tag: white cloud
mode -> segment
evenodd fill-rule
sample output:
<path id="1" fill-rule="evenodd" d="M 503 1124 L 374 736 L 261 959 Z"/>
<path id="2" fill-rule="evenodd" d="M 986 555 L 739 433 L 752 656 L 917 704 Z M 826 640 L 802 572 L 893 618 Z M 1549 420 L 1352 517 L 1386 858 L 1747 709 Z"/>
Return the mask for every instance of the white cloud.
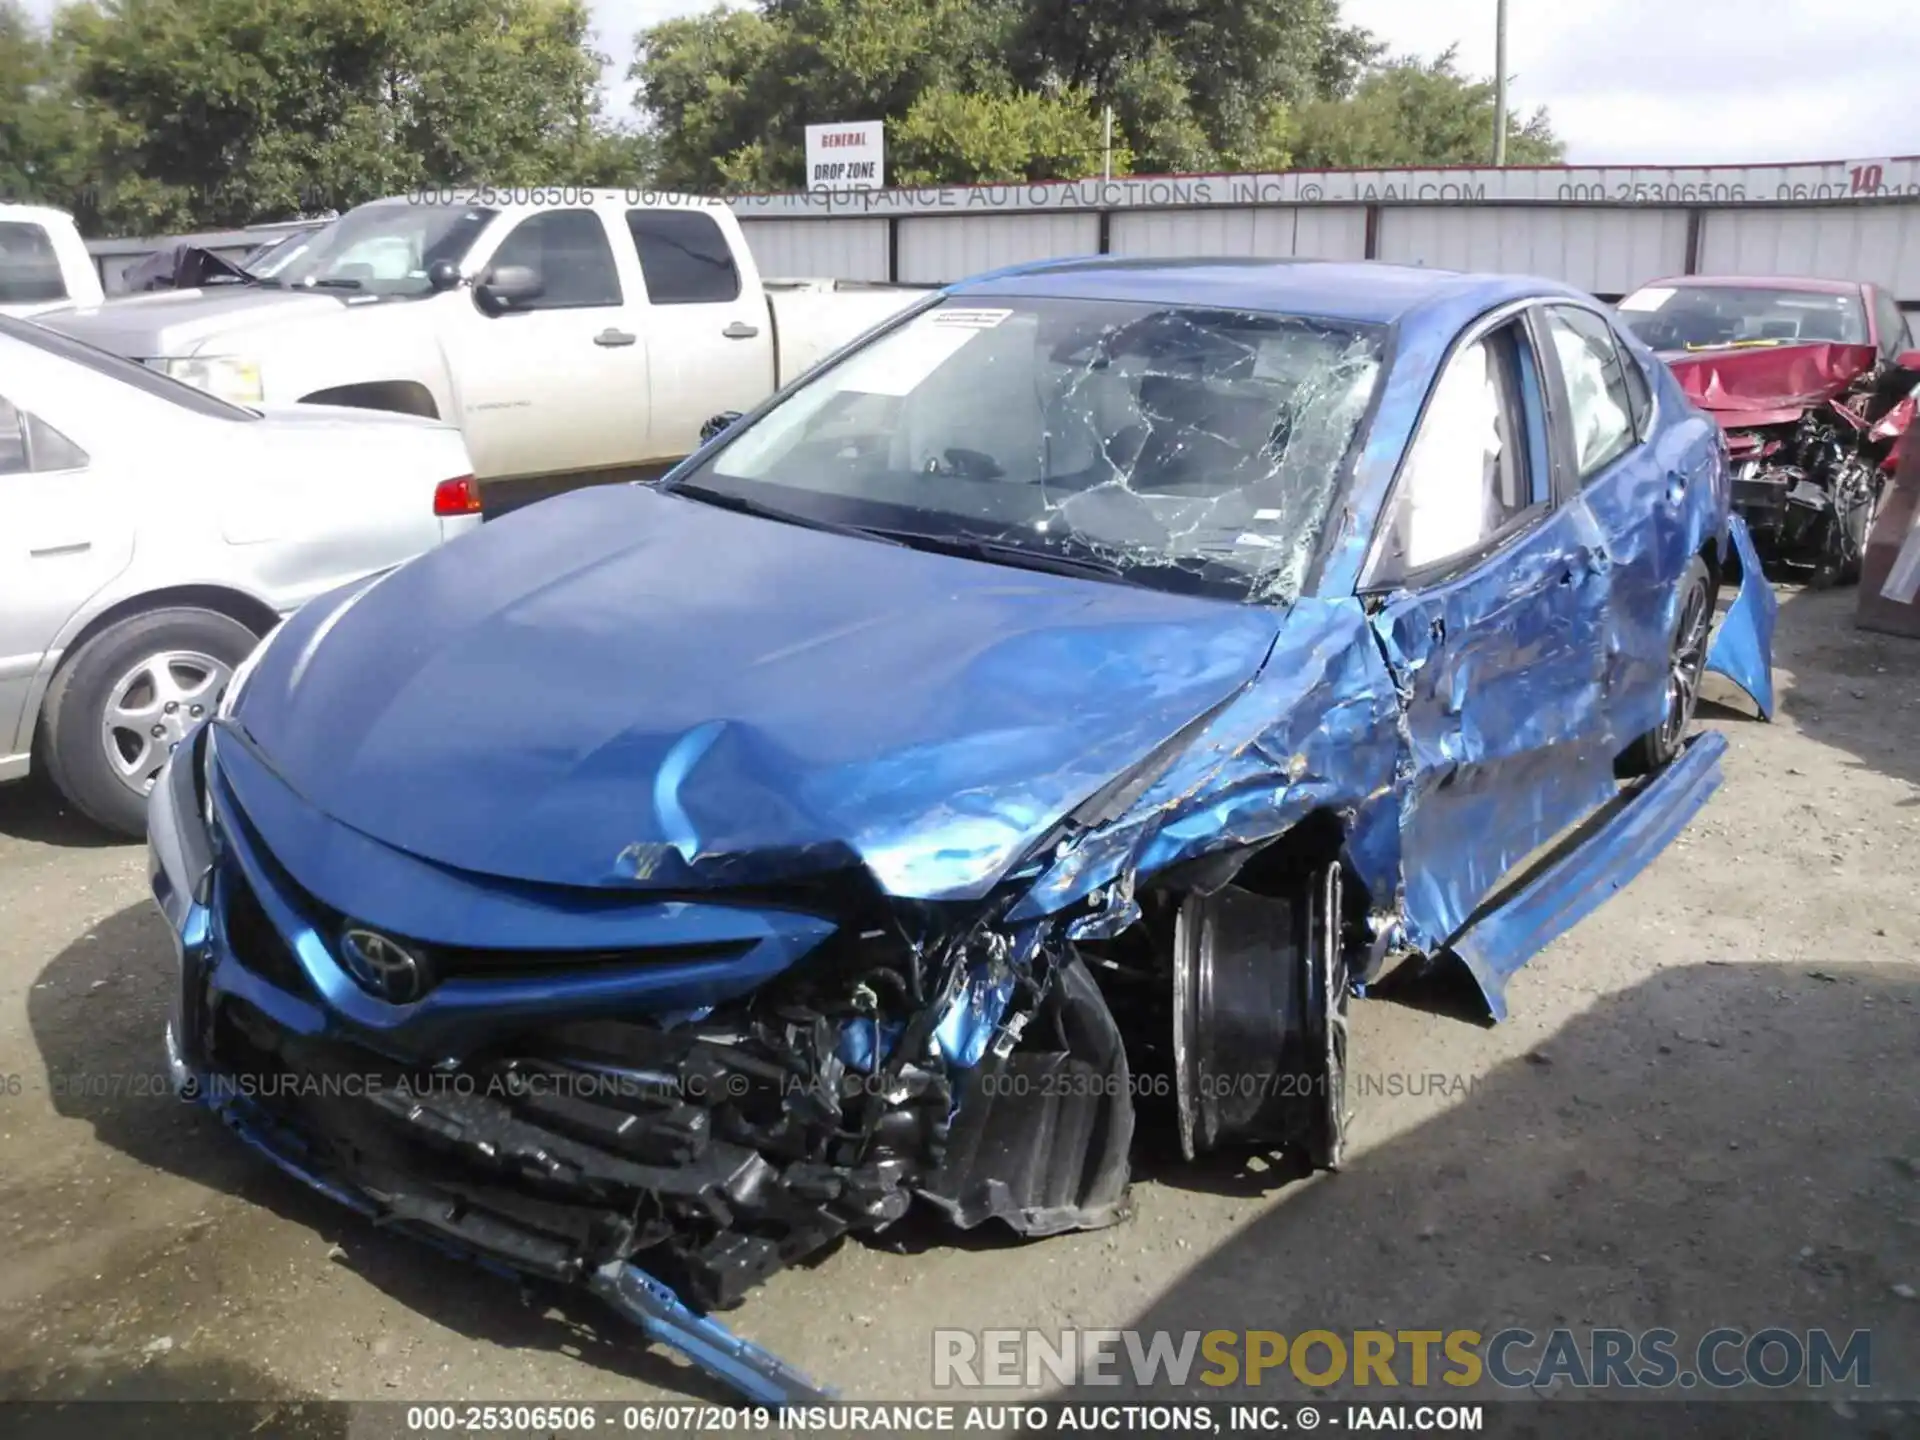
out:
<path id="1" fill-rule="evenodd" d="M 1920 27 L 1896 5 L 1871 14 L 1850 14 L 1818 0 L 1645 0 L 1509 0 L 1508 49 L 1511 102 L 1519 114 L 1545 103 L 1574 163 L 1730 163 L 1822 159 L 1878 158 L 1920 152 Z M 1458 40 L 1462 65 L 1474 74 L 1493 73 L 1495 0 L 1345 0 L 1347 19 L 1373 29 L 1399 50 L 1430 57 Z"/>

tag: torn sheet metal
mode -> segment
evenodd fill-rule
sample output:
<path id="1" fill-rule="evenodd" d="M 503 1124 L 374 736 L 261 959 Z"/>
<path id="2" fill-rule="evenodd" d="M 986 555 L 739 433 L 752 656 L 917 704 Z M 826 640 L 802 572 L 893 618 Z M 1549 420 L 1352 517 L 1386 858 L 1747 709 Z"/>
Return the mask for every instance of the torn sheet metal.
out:
<path id="1" fill-rule="evenodd" d="M 1462 960 L 1477 983 L 1494 1019 L 1506 1018 L 1505 983 L 1520 966 L 1635 878 L 1680 832 L 1721 783 L 1720 760 L 1727 746 L 1723 735 L 1708 731 L 1693 738 L 1678 759 L 1623 800 L 1598 824 L 1582 831 L 1576 844 L 1458 935 L 1448 948 Z"/>
<path id="2" fill-rule="evenodd" d="M 739 1393 L 761 1405 L 797 1404 L 833 1398 L 834 1392 L 823 1388 L 771 1353 L 737 1336 L 717 1320 L 691 1312 L 672 1290 L 633 1265 L 610 1262 L 593 1273 L 588 1287 L 660 1343 L 683 1354 L 701 1369 L 730 1385 Z"/>
<path id="3" fill-rule="evenodd" d="M 1760 417 L 1779 415 L 1790 421 L 1803 409 L 1840 392 L 1873 367 L 1879 357 L 1874 345 L 1819 343 L 1717 351 L 1704 354 L 1672 353 L 1662 355 L 1688 399 L 1729 426 L 1777 423 Z"/>
<path id="4" fill-rule="evenodd" d="M 692 1311 L 672 1289 L 632 1264 L 610 1262 L 591 1274 L 587 1287 L 656 1342 L 683 1355 L 696 1366 L 760 1405 L 792 1404 L 833 1398 L 835 1391 L 820 1386 L 772 1353 L 738 1336 L 718 1320 Z M 208 1086 L 181 1065 L 174 1051 L 175 1082 L 183 1097 L 203 1101 L 241 1140 L 289 1176 L 375 1223 L 392 1223 L 379 1205 L 355 1190 L 329 1180 L 293 1156 L 302 1148 L 298 1138 L 283 1132 L 243 1094 Z M 481 1260 L 482 1267 L 515 1279 L 515 1271 Z M 463 1261 L 479 1258 L 454 1247 L 436 1245 Z"/>
<path id="5" fill-rule="evenodd" d="M 1763 718 L 1773 718 L 1775 703 L 1771 660 L 1778 599 L 1763 572 L 1761 562 L 1743 518 L 1734 514 L 1729 522 L 1729 545 L 1738 563 L 1740 578 L 1738 588 L 1711 641 L 1705 668 L 1734 682 L 1753 700 Z"/>
<path id="6" fill-rule="evenodd" d="M 1391 810 L 1398 755 L 1395 692 L 1360 601 L 1303 599 L 1289 609 L 1285 628 L 1258 677 L 1178 753 L 1123 814 L 1081 836 L 1061 836 L 1058 851 L 1009 916 L 1016 920 L 1063 911 L 1104 890 L 1103 904 L 1124 903 L 1124 895 L 1110 893 L 1133 875 L 1149 876 L 1173 865 L 1270 841 L 1314 810 L 1326 809 L 1355 821 L 1381 807 Z M 1368 885 L 1390 896 L 1397 891 L 1398 846 L 1391 834 L 1368 826 L 1371 846 L 1353 857 Z"/>

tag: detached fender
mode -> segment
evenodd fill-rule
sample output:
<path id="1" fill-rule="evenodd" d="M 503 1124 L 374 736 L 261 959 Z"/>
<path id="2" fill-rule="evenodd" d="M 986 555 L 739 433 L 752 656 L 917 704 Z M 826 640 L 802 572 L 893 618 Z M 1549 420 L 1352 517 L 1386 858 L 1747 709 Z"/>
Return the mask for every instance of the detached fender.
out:
<path id="1" fill-rule="evenodd" d="M 1736 514 L 1729 520 L 1728 543 L 1739 572 L 1739 586 L 1710 643 L 1705 668 L 1730 680 L 1753 700 L 1763 719 L 1772 720 L 1776 704 L 1772 675 L 1772 652 L 1778 601 L 1763 570 L 1745 521 Z"/>

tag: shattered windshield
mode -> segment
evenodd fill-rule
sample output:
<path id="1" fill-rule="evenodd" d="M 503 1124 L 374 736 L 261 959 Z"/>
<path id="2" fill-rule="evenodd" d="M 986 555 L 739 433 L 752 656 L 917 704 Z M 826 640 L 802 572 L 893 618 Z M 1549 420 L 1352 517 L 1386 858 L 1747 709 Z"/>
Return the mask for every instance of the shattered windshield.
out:
<path id="1" fill-rule="evenodd" d="M 431 293 L 427 268 L 442 258 L 458 264 L 496 211 L 487 208 L 385 201 L 359 207 L 305 238 L 283 256 L 275 252 L 268 267 L 251 267 L 253 275 L 272 286 L 329 288 L 385 296 L 416 296 Z"/>
<path id="2" fill-rule="evenodd" d="M 1811 343 L 1868 344 L 1868 326 L 1859 293 L 1836 293 L 1765 287 L 1692 285 L 1645 287 L 1621 301 L 1617 309 L 1629 329 L 1652 350 L 1670 352 L 1746 346 L 1759 347 Z"/>
<path id="3" fill-rule="evenodd" d="M 1285 315 L 1094 299 L 949 299 L 921 313 L 812 379 L 675 484 L 693 495 L 1016 564 L 1073 563 L 1132 583 L 1281 604 L 1297 595 L 1320 536 L 1342 467 L 1381 370 L 1382 329 Z"/>

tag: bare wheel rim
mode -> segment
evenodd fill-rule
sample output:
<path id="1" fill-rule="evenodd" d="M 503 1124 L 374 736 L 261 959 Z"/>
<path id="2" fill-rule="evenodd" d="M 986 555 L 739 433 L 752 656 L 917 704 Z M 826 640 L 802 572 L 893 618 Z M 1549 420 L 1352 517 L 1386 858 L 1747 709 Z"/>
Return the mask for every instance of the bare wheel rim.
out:
<path id="1" fill-rule="evenodd" d="M 119 782 L 137 795 L 146 796 L 170 754 L 193 726 L 215 709 L 232 671 L 226 663 L 199 651 L 173 650 L 150 655 L 128 669 L 108 691 L 100 722 L 101 745 L 109 768 Z"/>
<path id="2" fill-rule="evenodd" d="M 1661 736 L 1662 748 L 1669 752 L 1676 750 L 1693 718 L 1703 674 L 1710 623 L 1708 594 L 1705 585 L 1694 584 L 1688 591 L 1670 665 L 1667 687 L 1668 706 Z"/>

